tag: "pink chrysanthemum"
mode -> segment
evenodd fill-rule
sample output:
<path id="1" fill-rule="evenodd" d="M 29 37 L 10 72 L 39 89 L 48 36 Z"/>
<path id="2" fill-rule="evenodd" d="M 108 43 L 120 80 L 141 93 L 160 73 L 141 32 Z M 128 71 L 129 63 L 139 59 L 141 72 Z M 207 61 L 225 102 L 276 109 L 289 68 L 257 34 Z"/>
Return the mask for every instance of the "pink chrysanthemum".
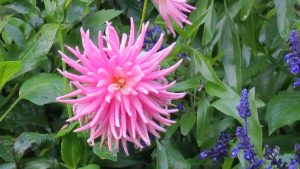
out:
<path id="1" fill-rule="evenodd" d="M 114 150 L 119 151 L 119 142 L 121 142 L 126 154 L 128 154 L 127 145 L 127 141 L 133 143 L 140 148 L 144 148 L 141 144 L 143 141 L 146 145 L 150 145 L 150 134 L 159 137 L 159 132 L 165 132 L 164 126 L 168 126 L 175 122 L 169 119 L 171 113 L 178 111 L 177 109 L 168 109 L 171 100 L 182 98 L 185 93 L 174 93 L 166 91 L 176 82 L 168 83 L 164 76 L 176 69 L 182 61 L 182 59 L 174 65 L 166 69 L 160 70 L 159 63 L 166 58 L 173 48 L 175 43 L 164 49 L 158 52 L 163 40 L 163 35 L 162 33 L 158 41 L 150 51 L 146 52 L 142 50 L 144 39 L 148 24 L 142 26 L 141 34 L 135 39 L 135 30 L 133 21 L 131 17 L 131 28 L 129 38 L 126 34 L 122 34 L 121 41 L 113 26 L 107 22 L 107 27 L 104 37 L 99 31 L 98 40 L 98 47 L 93 43 L 89 37 L 89 31 L 85 32 L 81 29 L 82 42 L 85 53 L 81 53 L 77 46 L 75 49 L 68 47 L 66 48 L 79 60 L 74 60 L 60 52 L 63 61 L 76 70 L 80 75 L 75 74 L 65 71 L 60 73 L 71 80 L 71 84 L 77 89 L 73 92 L 57 98 L 57 101 L 73 105 L 74 116 L 67 121 L 79 121 L 81 126 L 74 132 L 79 132 L 89 130 L 90 134 L 88 141 L 92 146 L 97 138 L 101 137 L 101 144 L 106 143 L 110 151 Z"/>
<path id="2" fill-rule="evenodd" d="M 182 28 L 183 28 L 183 26 L 182 22 L 186 23 L 187 24 L 192 25 L 192 23 L 187 19 L 188 17 L 183 12 L 189 13 L 196 8 L 188 4 L 187 4 L 186 0 L 154 0 L 154 2 L 158 5 L 159 11 L 160 14 L 166 23 L 171 32 L 175 35 L 175 32 L 171 22 L 170 23 L 170 18 L 172 18 L 176 24 Z"/>

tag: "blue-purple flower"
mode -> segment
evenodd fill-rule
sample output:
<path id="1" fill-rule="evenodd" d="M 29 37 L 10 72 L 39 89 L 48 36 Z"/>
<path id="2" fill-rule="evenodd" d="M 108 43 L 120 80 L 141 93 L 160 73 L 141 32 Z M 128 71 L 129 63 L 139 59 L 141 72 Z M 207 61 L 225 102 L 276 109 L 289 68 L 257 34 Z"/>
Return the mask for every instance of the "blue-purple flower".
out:
<path id="1" fill-rule="evenodd" d="M 157 26 L 159 25 L 154 24 L 152 28 L 148 28 L 146 32 L 146 37 L 145 35 L 144 41 L 143 48 L 147 51 L 151 50 L 157 42 L 159 39 L 162 33 L 162 30 Z M 163 45 L 162 45 L 160 49 L 157 51 L 159 51 L 165 48 L 167 46 Z"/>
<path id="2" fill-rule="evenodd" d="M 265 151 L 264 156 L 266 160 L 270 160 L 271 161 L 269 166 L 266 168 L 270 168 L 270 169 L 274 166 L 275 166 L 279 169 L 286 169 L 288 168 L 287 163 L 288 162 L 284 162 L 281 158 L 278 157 L 280 152 L 280 148 L 277 146 L 273 149 L 271 149 L 267 144 L 265 147 Z"/>
<path id="3" fill-rule="evenodd" d="M 248 135 L 247 124 L 247 119 L 251 114 L 248 99 L 248 93 L 246 88 L 242 92 L 239 106 L 237 106 L 237 111 L 238 109 L 239 114 L 244 120 L 244 127 L 237 127 L 236 132 L 236 136 L 238 139 L 238 143 L 236 147 L 232 149 L 232 157 L 235 158 L 239 152 L 239 151 L 243 151 L 244 155 L 244 159 L 249 162 L 249 166 L 248 169 L 259 169 L 262 165 L 264 161 L 256 157 L 256 152 L 255 154 L 254 148 Z"/>
<path id="4" fill-rule="evenodd" d="M 223 161 L 224 157 L 228 155 L 228 151 L 229 141 L 231 140 L 231 136 L 224 131 L 221 133 L 215 146 L 212 148 L 211 149 L 202 151 L 200 155 L 200 158 L 204 159 L 204 158 L 208 157 L 214 161 Z"/>
<path id="5" fill-rule="evenodd" d="M 286 54 L 284 58 L 286 62 L 289 67 L 290 71 L 293 75 L 298 75 L 300 72 L 300 44 L 298 34 L 296 30 L 292 30 L 294 31 L 291 31 L 289 40 L 290 44 L 290 48 L 291 52 L 287 54 Z M 295 88 L 300 86 L 300 80 L 299 78 L 295 78 L 294 87 Z"/>

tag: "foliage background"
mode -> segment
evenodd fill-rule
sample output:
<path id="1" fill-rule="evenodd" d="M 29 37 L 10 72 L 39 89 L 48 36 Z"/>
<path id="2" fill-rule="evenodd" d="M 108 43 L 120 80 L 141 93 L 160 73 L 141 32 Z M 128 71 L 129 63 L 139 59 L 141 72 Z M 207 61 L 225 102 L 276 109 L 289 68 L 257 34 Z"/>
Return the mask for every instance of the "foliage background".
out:
<path id="1" fill-rule="evenodd" d="M 249 98 L 252 115 L 249 121 L 250 137 L 259 156 L 263 155 L 263 145 L 280 146 L 284 159 L 288 159 L 292 155 L 294 143 L 300 143 L 299 123 L 300 117 L 300 92 L 292 88 L 293 78 L 282 58 L 289 50 L 288 38 L 290 30 L 300 28 L 300 5 L 298 0 L 197 0 L 191 1 L 197 8 L 189 17 L 193 24 L 182 29 L 175 27 L 178 33 L 175 38 L 168 32 L 164 23 L 151 2 L 148 3 L 146 19 L 153 25 L 155 23 L 167 33 L 166 44 L 176 41 L 178 45 L 161 66 L 168 66 L 179 60 L 178 53 L 184 53 L 188 55 L 178 70 L 167 78 L 177 80 L 178 84 L 171 89 L 175 91 L 185 91 L 189 94 L 177 104 L 181 103 L 186 107 L 171 118 L 178 120 L 176 124 L 168 128 L 166 133 L 162 133 L 162 140 L 153 140 L 151 146 L 139 151 L 131 147 L 131 156 L 125 156 L 123 152 L 110 154 L 105 148 L 89 147 L 85 141 L 88 133 L 75 134 L 71 132 L 78 124 L 74 123 L 70 124 L 64 123 L 68 116 L 66 107 L 55 102 L 55 98 L 68 90 L 68 84 L 55 70 L 61 67 L 61 60 L 57 51 L 64 49 L 63 45 L 76 46 L 81 44 L 79 31 L 80 27 L 90 30 L 92 37 L 96 37 L 97 31 L 105 29 L 104 22 L 109 19 L 117 28 L 119 33 L 129 31 L 129 16 L 133 17 L 138 26 L 141 19 L 143 1 L 128 0 L 0 0 L 0 148 L 0 169 L 23 168 L 27 169 L 78 168 L 84 169 L 115 168 L 133 169 L 140 168 L 178 169 L 219 168 L 245 168 L 245 161 L 228 158 L 222 163 L 213 163 L 209 160 L 201 160 L 198 156 L 201 150 L 209 148 L 215 143 L 221 131 L 225 130 L 233 134 L 237 125 L 242 122 L 236 110 L 242 88 L 250 89 Z"/>

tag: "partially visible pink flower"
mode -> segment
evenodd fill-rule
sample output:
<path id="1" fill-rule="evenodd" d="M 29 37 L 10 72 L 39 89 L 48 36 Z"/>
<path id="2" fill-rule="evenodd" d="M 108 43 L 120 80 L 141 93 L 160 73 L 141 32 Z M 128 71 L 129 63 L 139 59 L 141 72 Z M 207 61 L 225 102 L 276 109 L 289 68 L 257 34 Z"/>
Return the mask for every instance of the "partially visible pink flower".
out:
<path id="1" fill-rule="evenodd" d="M 75 132 L 89 131 L 90 135 L 88 141 L 92 146 L 97 138 L 101 138 L 101 145 L 104 143 L 108 145 L 108 150 L 119 150 L 119 143 L 122 143 L 125 153 L 128 154 L 127 146 L 127 142 L 131 142 L 140 148 L 143 148 L 142 143 L 150 146 L 150 140 L 149 135 L 151 134 L 159 138 L 159 132 L 165 132 L 164 126 L 168 126 L 176 122 L 170 119 L 170 114 L 178 111 L 178 109 L 167 109 L 173 99 L 178 99 L 183 97 L 185 93 L 173 93 L 166 90 L 176 83 L 174 82 L 170 83 L 163 77 L 176 69 L 182 61 L 182 59 L 174 65 L 166 69 L 160 69 L 159 63 L 166 58 L 175 46 L 175 42 L 165 49 L 158 51 L 163 41 L 163 35 L 162 33 L 158 41 L 151 50 L 146 52 L 142 50 L 144 39 L 148 24 L 143 25 L 139 36 L 135 39 L 135 32 L 134 23 L 131 17 L 131 28 L 129 37 L 124 32 L 120 38 L 111 23 L 107 22 L 107 27 L 104 35 L 99 31 L 97 46 L 92 42 L 89 36 L 89 31 L 85 32 L 81 29 L 82 42 L 84 50 L 83 54 L 77 48 L 66 47 L 78 60 L 72 59 L 61 52 L 62 60 L 77 71 L 77 74 L 59 70 L 60 73 L 71 80 L 71 84 L 77 89 L 70 93 L 57 98 L 57 101 L 73 105 L 74 116 L 66 121 L 79 121 L 81 126 Z"/>
<path id="2" fill-rule="evenodd" d="M 183 26 L 182 22 L 186 23 L 187 24 L 192 25 L 192 24 L 188 19 L 187 20 L 188 16 L 184 14 L 184 12 L 189 13 L 196 8 L 188 4 L 187 4 L 186 0 L 154 0 L 154 2 L 158 5 L 159 11 L 160 14 L 166 23 L 171 32 L 175 35 L 175 32 L 171 22 L 170 23 L 170 18 L 172 18 L 176 24 L 182 28 L 183 28 Z"/>

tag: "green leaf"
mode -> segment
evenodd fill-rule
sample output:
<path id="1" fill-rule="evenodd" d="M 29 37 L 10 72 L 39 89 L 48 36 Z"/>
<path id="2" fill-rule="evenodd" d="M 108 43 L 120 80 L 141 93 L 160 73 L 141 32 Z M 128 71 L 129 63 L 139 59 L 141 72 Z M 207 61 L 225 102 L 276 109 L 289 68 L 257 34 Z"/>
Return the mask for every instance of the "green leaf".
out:
<path id="1" fill-rule="evenodd" d="M 79 169 L 100 169 L 99 165 L 95 164 L 90 164 L 84 167 L 80 167 Z"/>
<path id="2" fill-rule="evenodd" d="M 62 140 L 61 147 L 61 153 L 62 159 L 68 167 L 73 168 L 77 168 L 77 164 L 78 165 L 81 158 L 82 144 L 81 146 L 79 138 L 74 133 L 70 133 L 70 134 L 65 135 Z"/>
<path id="3" fill-rule="evenodd" d="M 168 169 L 168 159 L 167 155 L 166 150 L 160 143 L 157 139 L 156 141 L 157 145 L 156 153 L 157 151 L 157 164 L 156 168 L 159 169 Z"/>
<path id="4" fill-rule="evenodd" d="M 0 16 L 0 32 L 2 32 L 2 30 L 6 24 L 7 24 L 11 17 L 11 15 L 4 15 L 6 16 L 1 17 L 3 16 Z"/>
<path id="5" fill-rule="evenodd" d="M 226 99 L 230 98 L 234 99 L 238 97 L 238 95 L 228 86 L 222 82 L 220 83 L 219 84 L 208 81 L 206 84 L 205 88 L 207 93 L 213 96 L 216 96 L 222 98 L 228 98 Z"/>
<path id="6" fill-rule="evenodd" d="M 44 107 L 38 106 L 26 100 L 22 100 L 15 106 L 11 113 L 6 116 L 1 123 L 1 124 L 0 128 L 9 130 L 12 132 L 16 130 L 17 129 L 25 129 L 29 127 L 41 127 L 47 129 L 45 130 L 49 130 L 49 122 L 47 114 Z"/>
<path id="7" fill-rule="evenodd" d="M 175 84 L 175 85 L 170 88 L 170 91 L 183 91 L 189 89 L 196 88 L 200 86 L 200 80 L 193 78 L 194 79 L 189 79 Z"/>
<path id="8" fill-rule="evenodd" d="M 266 109 L 267 107 L 267 110 L 265 118 L 268 124 L 269 134 L 273 133 L 275 130 L 286 125 L 290 125 L 294 123 L 296 121 L 300 120 L 300 93 L 295 91 L 284 91 L 286 92 L 281 92 L 276 96 L 271 99 L 267 104 Z"/>
<path id="9" fill-rule="evenodd" d="M 244 20 L 242 21 L 246 20 L 250 13 L 254 4 L 255 4 L 255 0 L 242 0 L 240 1 L 241 7 L 241 20 Z"/>
<path id="10" fill-rule="evenodd" d="M 166 139 L 162 141 L 162 144 L 165 149 L 167 153 L 168 165 L 169 168 L 176 169 L 190 169 L 191 167 L 187 160 L 184 158 L 176 146 L 175 142 L 172 140 L 166 140 Z"/>
<path id="11" fill-rule="evenodd" d="M 103 25 L 105 22 L 110 20 L 116 17 L 122 13 L 122 11 L 121 10 L 117 10 L 111 9 L 107 10 L 103 9 L 88 16 L 82 20 L 84 29 L 85 28 L 90 28 L 90 29 L 94 28 L 98 28 L 98 27 Z"/>
<path id="12" fill-rule="evenodd" d="M 197 124 L 196 133 L 197 143 L 199 147 L 201 146 L 207 137 L 207 127 L 209 124 L 208 113 L 209 103 L 206 97 L 205 96 L 201 96 L 201 98 L 199 100 L 197 110 Z"/>
<path id="13" fill-rule="evenodd" d="M 258 115 L 256 102 L 255 99 L 255 88 L 252 88 L 248 93 L 248 98 L 251 114 L 251 115 L 248 119 L 248 128 L 249 136 L 253 145 L 254 145 L 256 152 L 261 158 L 262 156 L 262 130 L 259 119 Z"/>
<path id="14" fill-rule="evenodd" d="M 294 2 L 292 1 L 286 1 L 278 0 L 274 0 L 275 7 L 277 15 L 277 25 L 279 33 L 284 36 L 288 34 L 290 30 L 291 18 L 292 17 L 294 13 L 292 9 L 294 8 Z"/>
<path id="15" fill-rule="evenodd" d="M 248 126 L 249 136 L 251 140 L 255 147 L 257 153 L 261 156 L 262 154 L 262 132 L 258 117 L 257 110 L 257 104 L 256 106 L 257 101 L 255 99 L 255 90 L 254 88 L 249 91 L 248 97 L 251 113 L 251 115 L 248 120 Z M 219 111 L 236 119 L 237 120 L 243 125 L 243 121 L 238 112 L 236 108 L 239 104 L 240 100 L 239 96 L 234 99 L 221 98 L 213 103 L 212 102 L 212 106 L 219 110 Z"/>
<path id="16" fill-rule="evenodd" d="M 0 168 L 3 169 L 17 169 L 17 167 L 16 163 L 3 163 L 5 164 L 0 164 Z"/>
<path id="17" fill-rule="evenodd" d="M 117 161 L 117 153 L 115 152 L 110 152 L 107 147 L 102 146 L 101 148 L 99 143 L 98 143 L 93 146 L 93 150 L 94 154 L 95 154 L 101 159 L 106 159 L 114 161 Z"/>
<path id="18" fill-rule="evenodd" d="M 56 168 L 58 167 L 58 163 L 56 159 L 52 158 L 33 158 L 31 159 L 26 159 L 26 163 L 25 161 L 23 168 L 24 166 L 24 169 L 51 169 Z"/>
<path id="19" fill-rule="evenodd" d="M 204 29 L 202 41 L 203 44 L 206 45 L 210 42 L 212 41 L 215 29 L 215 27 L 214 23 L 215 19 L 214 14 L 215 16 L 214 4 L 214 0 L 212 0 L 210 5 L 208 9 L 207 10 L 206 16 L 205 18 Z"/>
<path id="20" fill-rule="evenodd" d="M 46 134 L 42 134 L 31 132 L 23 132 L 16 140 L 14 146 L 15 157 L 17 161 L 21 159 L 24 154 L 29 148 L 33 149 L 33 150 L 38 148 L 40 146 L 45 143 L 53 143 L 54 141 L 54 139 L 52 135 Z"/>
<path id="21" fill-rule="evenodd" d="M 13 41 L 18 45 L 18 47 L 22 48 L 24 45 L 25 38 L 24 35 L 19 28 L 12 24 L 9 23 L 4 26 L 4 30 L 7 32 L 10 37 L 12 37 Z"/>
<path id="22" fill-rule="evenodd" d="M 8 61 L 4 62 L 0 62 L 0 91 L 1 91 L 6 82 L 15 74 L 20 70 L 21 66 L 21 62 L 17 61 Z"/>
<path id="23" fill-rule="evenodd" d="M 229 86 L 233 87 L 236 91 L 240 91 L 241 89 L 242 84 L 241 65 L 241 51 L 239 42 L 238 31 L 235 24 L 232 20 L 228 14 L 224 24 L 223 27 L 221 38 L 221 45 L 223 57 L 223 61 L 226 79 L 229 85 Z"/>
<path id="24" fill-rule="evenodd" d="M 46 24 L 41 27 L 39 31 L 27 44 L 24 49 L 21 53 L 19 57 L 22 62 L 22 66 L 21 70 L 17 75 L 17 76 L 32 70 L 36 68 L 38 63 L 42 60 L 42 59 L 49 51 L 54 42 L 56 33 L 58 28 L 57 24 Z"/>
<path id="25" fill-rule="evenodd" d="M 242 124 L 243 122 L 236 108 L 236 107 L 239 103 L 239 99 L 238 97 L 234 99 L 230 99 L 224 98 L 220 99 L 212 103 L 211 105 L 221 112 L 232 117 L 236 119 Z"/>
<path id="26" fill-rule="evenodd" d="M 208 60 L 198 51 L 194 49 L 193 48 L 193 53 L 194 55 L 192 56 L 194 71 L 195 75 L 197 73 L 201 73 L 204 78 L 208 81 L 209 81 L 220 84 L 221 83 L 222 83 L 212 67 Z"/>
<path id="27" fill-rule="evenodd" d="M 206 21 L 207 13 L 207 7 L 208 1 L 206 0 L 198 0 L 195 5 L 197 9 L 198 10 L 195 10 L 190 14 L 189 19 L 193 24 L 189 26 L 185 27 L 186 31 L 186 32 L 188 35 L 188 37 L 190 37 L 197 32 L 200 26 Z"/>
<path id="28" fill-rule="evenodd" d="M 0 159 L 1 157 L 4 161 L 8 162 L 12 162 L 16 161 L 14 159 L 13 149 L 13 145 L 15 140 L 13 137 L 6 135 L 8 136 L 4 135 L 6 136 L 0 136 Z"/>
<path id="29" fill-rule="evenodd" d="M 56 102 L 55 99 L 59 96 L 63 95 L 64 91 L 63 78 L 57 75 L 53 74 L 52 74 L 43 73 L 36 76 L 30 78 L 25 81 L 22 85 L 19 91 L 19 94 L 20 98 L 26 99 L 38 105 L 42 105 L 50 103 Z"/>
<path id="30" fill-rule="evenodd" d="M 55 137 L 58 138 L 63 136 L 71 132 L 78 126 L 78 122 L 72 122 L 71 124 L 67 124 L 62 127 L 56 135 Z"/>
<path id="31" fill-rule="evenodd" d="M 188 112 L 189 113 L 185 113 L 181 116 L 180 123 L 180 127 L 182 135 L 186 136 L 190 131 L 193 127 L 196 121 L 196 117 L 194 113 Z"/>
<path id="32" fill-rule="evenodd" d="M 204 57 L 201 53 L 194 49 L 192 49 L 194 54 L 192 58 L 193 62 L 192 68 L 194 69 L 194 73 L 196 74 L 199 73 L 208 81 L 206 85 L 206 91 L 210 94 L 214 96 L 230 98 L 234 98 L 238 96 L 232 89 L 221 81 L 214 70 L 212 66 L 209 62 L 207 58 Z M 209 87 L 209 85 L 213 86 L 215 87 Z"/>

